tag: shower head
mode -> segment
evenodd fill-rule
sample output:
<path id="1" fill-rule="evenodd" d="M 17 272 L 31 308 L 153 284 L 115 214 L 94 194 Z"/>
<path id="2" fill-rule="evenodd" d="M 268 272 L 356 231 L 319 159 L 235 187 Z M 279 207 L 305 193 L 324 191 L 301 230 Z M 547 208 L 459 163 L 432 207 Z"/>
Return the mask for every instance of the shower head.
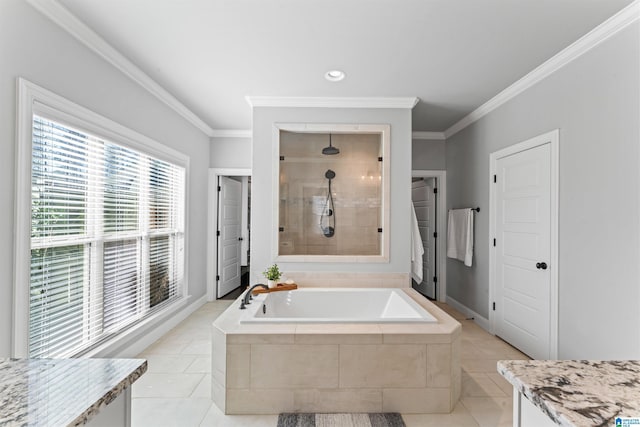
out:
<path id="1" fill-rule="evenodd" d="M 322 149 L 322 154 L 325 155 L 332 155 L 339 154 L 340 150 L 337 148 L 332 146 L 331 134 L 329 134 L 329 146 Z"/>
<path id="2" fill-rule="evenodd" d="M 335 178 L 336 175 L 334 171 L 330 169 L 328 169 L 325 173 L 325 177 L 330 180 L 334 178 Z"/>

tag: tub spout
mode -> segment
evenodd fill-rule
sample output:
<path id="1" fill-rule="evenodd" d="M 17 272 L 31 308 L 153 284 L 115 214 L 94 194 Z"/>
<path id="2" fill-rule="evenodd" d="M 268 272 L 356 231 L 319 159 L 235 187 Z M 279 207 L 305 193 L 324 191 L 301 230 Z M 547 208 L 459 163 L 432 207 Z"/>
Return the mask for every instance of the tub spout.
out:
<path id="1" fill-rule="evenodd" d="M 243 298 L 241 304 L 240 309 L 245 309 L 246 307 L 245 306 L 250 304 L 250 300 L 252 299 L 251 294 L 254 289 L 258 287 L 261 287 L 268 290 L 268 286 L 263 284 L 256 284 L 249 289 Z"/>

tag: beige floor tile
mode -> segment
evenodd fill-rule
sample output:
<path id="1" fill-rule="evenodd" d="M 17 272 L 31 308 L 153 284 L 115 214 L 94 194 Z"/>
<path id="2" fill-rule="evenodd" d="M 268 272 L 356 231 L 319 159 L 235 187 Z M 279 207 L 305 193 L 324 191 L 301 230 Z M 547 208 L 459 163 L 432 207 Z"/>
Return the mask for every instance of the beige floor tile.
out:
<path id="1" fill-rule="evenodd" d="M 148 363 L 147 373 L 176 373 L 188 371 L 188 368 L 193 364 L 196 359 L 196 356 L 180 355 L 172 355 L 150 354 L 145 357 Z"/>
<path id="2" fill-rule="evenodd" d="M 509 395 L 504 392 L 499 386 L 484 373 L 466 373 L 462 372 L 462 397 L 508 397 Z"/>
<path id="3" fill-rule="evenodd" d="M 402 414 L 402 417 L 407 427 L 478 427 L 479 425 L 462 403 L 458 403 L 454 409 L 450 414 Z"/>
<path id="4" fill-rule="evenodd" d="M 182 354 L 192 355 L 196 355 L 211 356 L 212 351 L 212 347 L 211 340 L 207 339 L 208 340 L 194 340 L 187 344 L 182 350 Z"/>
<path id="5" fill-rule="evenodd" d="M 186 358 L 188 357 L 193 358 L 192 363 L 186 368 L 185 372 L 190 373 L 211 373 L 212 364 L 211 357 L 205 357 L 183 356 Z"/>
<path id="6" fill-rule="evenodd" d="M 435 304 L 449 315 L 458 321 L 463 320 L 467 317 L 466 316 L 449 305 L 438 301 L 434 301 Z"/>
<path id="7" fill-rule="evenodd" d="M 211 399 L 211 374 L 206 374 L 195 388 L 190 397 L 193 398 L 204 398 Z"/>
<path id="8" fill-rule="evenodd" d="M 278 415 L 225 415 L 219 410 L 215 404 L 212 404 L 205 416 L 200 425 L 202 427 L 273 427 L 277 425 Z"/>
<path id="9" fill-rule="evenodd" d="M 512 399 L 508 397 L 463 397 L 461 402 L 478 423 L 482 427 L 494 427 L 506 425 L 512 425 Z"/>
<path id="10" fill-rule="evenodd" d="M 513 394 L 513 385 L 506 380 L 503 376 L 496 372 L 497 373 L 487 373 L 486 375 L 508 396 L 511 397 Z"/>
<path id="11" fill-rule="evenodd" d="M 205 374 L 169 373 L 146 373 L 132 385 L 132 394 L 134 398 L 140 397 L 181 398 L 189 397 Z"/>
<path id="12" fill-rule="evenodd" d="M 474 372 L 488 373 L 492 373 L 497 372 L 497 363 L 499 359 L 470 359 L 464 358 L 470 356 L 463 353 L 461 361 L 461 366 L 463 370 L 469 373 Z"/>
<path id="13" fill-rule="evenodd" d="M 133 400 L 132 411 L 132 427 L 195 427 L 200 426 L 211 405 L 210 399 L 181 399 L 159 398 L 138 398 Z"/>
<path id="14" fill-rule="evenodd" d="M 172 339 L 178 341 L 184 341 L 201 340 L 210 339 L 211 335 L 211 326 L 206 327 L 200 326 L 194 327 L 190 327 L 179 325 L 173 329 L 166 335 L 162 339 L 162 341 Z"/>
<path id="15" fill-rule="evenodd" d="M 141 355 L 180 355 L 189 343 L 188 341 L 184 342 L 170 341 L 164 342 L 166 341 L 159 340 L 146 349 Z"/>

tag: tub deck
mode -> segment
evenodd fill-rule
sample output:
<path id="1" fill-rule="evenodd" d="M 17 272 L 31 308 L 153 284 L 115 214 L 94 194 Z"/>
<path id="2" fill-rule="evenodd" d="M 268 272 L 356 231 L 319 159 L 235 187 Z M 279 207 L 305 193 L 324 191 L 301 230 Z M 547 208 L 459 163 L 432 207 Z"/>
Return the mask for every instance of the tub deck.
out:
<path id="1" fill-rule="evenodd" d="M 436 318 L 438 323 L 394 323 L 354 324 L 345 323 L 273 324 L 240 323 L 239 299 L 212 324 L 212 397 L 216 405 L 226 414 L 276 414 L 282 412 L 390 412 L 413 413 L 449 413 L 459 399 L 461 386 L 460 361 L 460 324 L 414 290 L 407 287 L 404 292 Z"/>

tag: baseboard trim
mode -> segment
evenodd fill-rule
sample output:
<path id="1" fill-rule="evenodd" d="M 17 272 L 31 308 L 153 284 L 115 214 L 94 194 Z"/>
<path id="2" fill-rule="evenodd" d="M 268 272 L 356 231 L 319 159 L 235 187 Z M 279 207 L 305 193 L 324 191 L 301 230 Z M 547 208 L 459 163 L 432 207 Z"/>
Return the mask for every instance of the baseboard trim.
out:
<path id="1" fill-rule="evenodd" d="M 489 319 L 485 318 L 458 301 L 448 296 L 446 298 L 446 303 L 463 314 L 468 318 L 473 318 L 474 322 L 489 333 L 493 334 L 491 330 L 490 325 Z"/>
<path id="2" fill-rule="evenodd" d="M 178 311 L 173 315 L 159 324 L 150 331 L 142 335 L 131 344 L 118 351 L 113 357 L 118 358 L 127 358 L 134 357 L 142 352 L 148 347 L 176 326 L 201 307 L 208 302 L 206 294 L 184 308 Z"/>

